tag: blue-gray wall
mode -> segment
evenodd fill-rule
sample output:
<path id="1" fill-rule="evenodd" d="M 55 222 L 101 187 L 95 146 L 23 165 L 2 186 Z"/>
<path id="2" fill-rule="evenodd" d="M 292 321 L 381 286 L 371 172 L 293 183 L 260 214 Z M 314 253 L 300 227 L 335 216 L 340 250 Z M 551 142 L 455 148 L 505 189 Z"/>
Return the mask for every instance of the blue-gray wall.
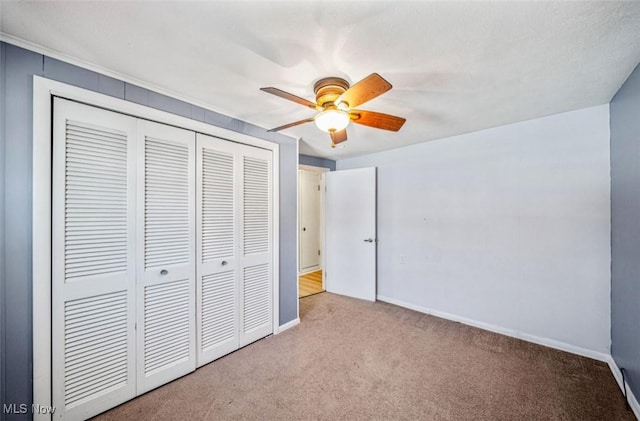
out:
<path id="1" fill-rule="evenodd" d="M 5 85 L 4 69 L 5 57 L 5 45 L 0 42 L 0 404 L 5 403 L 4 394 L 4 377 L 5 373 L 4 354 L 5 354 L 4 347 L 4 308 L 4 286 L 5 282 L 4 259 L 5 254 L 4 243 L 4 163 L 4 150 L 5 144 L 4 139 L 5 115 L 4 111 Z M 0 419 L 4 419 L 1 414 Z"/>
<path id="2" fill-rule="evenodd" d="M 333 160 L 305 155 L 299 154 L 299 164 L 313 166 L 318 167 L 329 168 L 331 172 L 336 170 L 336 162 Z"/>
<path id="3" fill-rule="evenodd" d="M 634 71 L 613 98 L 610 105 L 611 189 L 611 227 L 612 257 L 611 314 L 612 355 L 618 367 L 626 369 L 627 381 L 636 398 L 640 396 L 640 65 Z"/>
<path id="4" fill-rule="evenodd" d="M 0 172 L 2 179 L 0 186 L 0 206 L 0 225 L 0 293 L 4 293 L 0 298 L 0 334 L 0 397 L 3 403 L 32 403 L 32 288 L 31 256 L 32 136 L 32 76 L 37 75 L 162 110 L 278 143 L 280 148 L 280 323 L 283 324 L 297 318 L 296 217 L 297 192 L 296 187 L 298 157 L 295 139 L 276 133 L 268 133 L 265 129 L 84 69 L 8 44 L 0 43 L 0 84 L 2 88 L 0 122 L 5 123 L 0 128 Z M 7 419 L 29 419 L 31 415 L 21 416 L 7 416 Z"/>

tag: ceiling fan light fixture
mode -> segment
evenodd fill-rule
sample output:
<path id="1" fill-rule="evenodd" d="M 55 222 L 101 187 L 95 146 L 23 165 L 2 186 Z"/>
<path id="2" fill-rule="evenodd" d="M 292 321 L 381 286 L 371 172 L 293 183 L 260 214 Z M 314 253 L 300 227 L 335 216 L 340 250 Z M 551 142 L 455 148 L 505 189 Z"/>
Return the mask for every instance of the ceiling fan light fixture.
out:
<path id="1" fill-rule="evenodd" d="M 350 120 L 350 116 L 346 111 L 335 109 L 329 109 L 331 110 L 326 110 L 319 113 L 314 118 L 316 126 L 321 130 L 326 132 L 335 131 L 339 131 L 345 129 L 348 125 Z"/>

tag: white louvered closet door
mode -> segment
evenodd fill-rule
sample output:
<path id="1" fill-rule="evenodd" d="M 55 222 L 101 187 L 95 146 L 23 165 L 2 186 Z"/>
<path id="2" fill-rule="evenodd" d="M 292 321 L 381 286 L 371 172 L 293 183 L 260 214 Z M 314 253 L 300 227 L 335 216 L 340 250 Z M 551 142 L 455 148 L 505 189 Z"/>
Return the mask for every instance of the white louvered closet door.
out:
<path id="1" fill-rule="evenodd" d="M 238 241 L 240 217 L 238 219 L 239 175 L 241 145 L 198 133 L 197 138 L 197 239 L 197 304 L 198 367 L 231 352 L 239 347 L 238 322 L 239 314 Z"/>
<path id="2" fill-rule="evenodd" d="M 194 370 L 196 361 L 195 332 L 195 133 L 186 130 L 138 119 L 138 191 L 137 214 L 137 348 L 138 394 L 143 393 Z"/>
<path id="3" fill-rule="evenodd" d="M 135 396 L 135 268 L 135 142 L 136 120 L 130 117 L 56 98 L 54 104 L 53 135 L 52 216 L 52 396 L 56 419 L 85 419 L 130 399 Z"/>
<path id="4" fill-rule="evenodd" d="M 272 333 L 273 308 L 272 303 L 272 230 L 272 152 L 252 147 L 243 147 L 243 154 L 241 158 L 240 177 L 241 182 L 240 197 L 240 250 L 239 273 L 241 282 L 240 299 L 240 346 L 246 345 Z"/>

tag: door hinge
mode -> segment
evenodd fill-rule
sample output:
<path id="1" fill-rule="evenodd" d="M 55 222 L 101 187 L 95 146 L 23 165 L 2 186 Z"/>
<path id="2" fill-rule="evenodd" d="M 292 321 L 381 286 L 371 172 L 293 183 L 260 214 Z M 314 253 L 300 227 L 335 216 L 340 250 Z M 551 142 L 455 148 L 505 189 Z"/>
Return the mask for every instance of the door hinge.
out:
<path id="1" fill-rule="evenodd" d="M 318 250 L 318 254 L 320 257 L 321 252 L 319 248 Z"/>
<path id="2" fill-rule="evenodd" d="M 322 190 L 321 189 L 320 185 L 318 185 L 318 191 Z"/>

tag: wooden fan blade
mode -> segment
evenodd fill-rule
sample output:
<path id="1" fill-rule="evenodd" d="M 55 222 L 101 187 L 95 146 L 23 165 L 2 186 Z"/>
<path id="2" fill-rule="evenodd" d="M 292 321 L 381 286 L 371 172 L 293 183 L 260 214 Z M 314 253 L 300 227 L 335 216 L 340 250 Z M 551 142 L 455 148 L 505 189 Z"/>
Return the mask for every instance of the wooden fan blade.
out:
<path id="1" fill-rule="evenodd" d="M 315 110 L 321 108 L 315 103 L 305 99 L 289 93 L 273 87 L 267 87 L 259 89 L 263 91 L 274 95 L 297 103 Z"/>
<path id="2" fill-rule="evenodd" d="M 282 130 L 299 125 L 314 121 L 313 117 L 308 119 L 302 120 L 291 123 L 281 126 L 268 130 L 266 131 L 270 132 L 274 132 Z"/>
<path id="3" fill-rule="evenodd" d="M 377 73 L 373 73 L 352 86 L 346 91 L 335 101 L 336 106 L 341 102 L 346 102 L 350 108 L 356 107 L 386 92 L 392 88 L 392 85 L 378 74 Z"/>
<path id="4" fill-rule="evenodd" d="M 355 123 L 381 129 L 392 131 L 398 131 L 407 120 L 404 118 L 395 116 L 371 111 L 361 110 L 351 110 L 350 113 L 351 120 Z"/>
<path id="5" fill-rule="evenodd" d="M 343 129 L 339 131 L 332 130 L 334 131 L 330 131 L 330 134 L 332 142 L 332 147 L 347 140 L 347 133 L 346 129 Z"/>

